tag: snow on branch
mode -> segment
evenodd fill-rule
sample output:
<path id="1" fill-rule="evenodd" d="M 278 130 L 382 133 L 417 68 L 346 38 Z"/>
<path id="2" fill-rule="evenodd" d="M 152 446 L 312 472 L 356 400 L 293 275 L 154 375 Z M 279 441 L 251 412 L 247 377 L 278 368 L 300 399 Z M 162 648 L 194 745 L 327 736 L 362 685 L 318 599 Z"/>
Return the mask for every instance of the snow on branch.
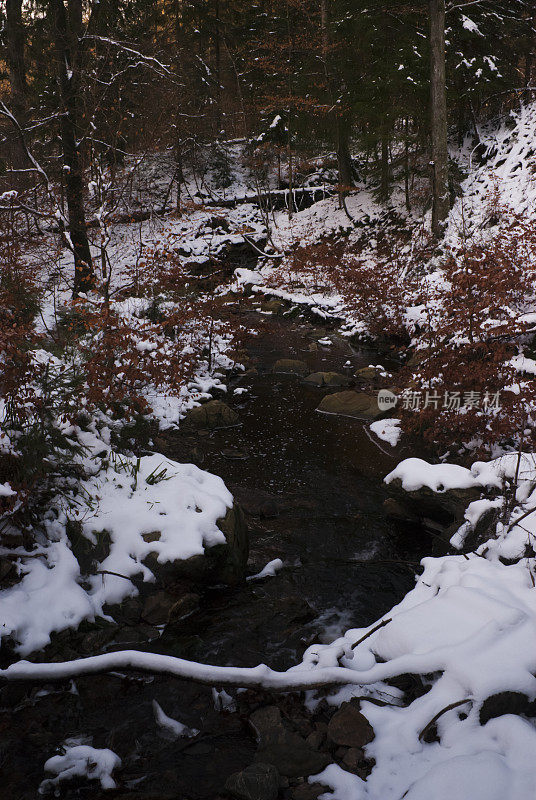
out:
<path id="1" fill-rule="evenodd" d="M 407 672 L 419 673 L 430 671 L 430 659 L 407 655 L 387 663 L 379 663 L 368 669 L 361 671 L 341 666 L 317 666 L 313 663 L 292 668 L 285 672 L 274 671 L 264 663 L 252 668 L 214 666 L 163 655 L 131 650 L 126 650 L 57 663 L 36 663 L 22 660 L 0 671 L 0 681 L 60 681 L 87 675 L 129 670 L 167 675 L 211 686 L 230 686 L 275 691 L 304 691 L 334 686 L 371 684 Z M 337 656 L 352 659 L 351 653 L 341 650 Z"/>
<path id="2" fill-rule="evenodd" d="M 87 34 L 82 37 L 82 40 L 92 40 L 111 45 L 127 53 L 135 56 L 140 59 L 143 64 L 153 69 L 158 73 L 162 71 L 167 77 L 175 79 L 177 77 L 169 68 L 169 67 L 154 57 L 146 55 L 139 51 L 120 42 L 107 37 L 90 34 Z"/>
<path id="3" fill-rule="evenodd" d="M 120 651 L 59 663 L 33 663 L 22 660 L 0 671 L 0 681 L 47 681 L 64 680 L 85 675 L 97 674 L 114 670 L 133 670 L 143 672 L 165 674 L 181 679 L 185 679 L 211 686 L 230 686 L 279 691 L 296 691 L 313 689 L 333 685 L 353 684 L 360 682 L 361 676 L 353 670 L 341 667 L 333 667 L 314 669 L 297 669 L 286 672 L 276 672 L 263 663 L 253 668 L 223 667 L 192 662 L 175 657 L 137 651 Z"/>

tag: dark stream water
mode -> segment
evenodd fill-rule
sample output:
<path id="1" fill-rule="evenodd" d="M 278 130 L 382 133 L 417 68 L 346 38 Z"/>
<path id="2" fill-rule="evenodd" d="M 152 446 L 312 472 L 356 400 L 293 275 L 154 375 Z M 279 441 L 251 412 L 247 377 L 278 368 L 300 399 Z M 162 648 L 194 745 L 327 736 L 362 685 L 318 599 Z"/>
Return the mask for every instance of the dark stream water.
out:
<path id="1" fill-rule="evenodd" d="M 384 443 L 381 448 L 361 421 L 319 414 L 314 411 L 325 391 L 307 386 L 299 377 L 271 374 L 271 367 L 278 358 L 300 358 L 312 369 L 352 373 L 359 367 L 380 363 L 391 366 L 374 351 L 354 351 L 345 340 L 329 335 L 334 345 L 310 349 L 327 331 L 301 321 L 267 316 L 259 323 L 260 334 L 248 345 L 254 371 L 230 385 L 227 400 L 240 415 L 241 426 L 202 435 L 178 431 L 165 437 L 165 454 L 180 461 L 192 461 L 222 477 L 245 511 L 251 539 L 250 572 L 255 573 L 273 558 L 282 558 L 285 567 L 278 575 L 234 589 L 212 588 L 200 598 L 200 609 L 185 620 L 167 627 L 160 639 L 150 645 L 154 651 L 221 664 L 254 665 L 262 661 L 282 670 L 299 660 L 306 646 L 316 640 L 329 641 L 350 627 L 368 625 L 384 613 L 414 585 L 413 564 L 422 556 L 423 543 L 415 540 L 413 532 L 387 519 L 382 506 L 386 493 L 381 479 L 403 455 Z M 122 787 L 114 796 L 138 800 L 219 798 L 228 775 L 252 762 L 256 745 L 243 713 L 217 712 L 210 689 L 167 678 L 134 679 L 114 675 L 79 679 L 72 693 L 56 688 L 39 696 L 34 687 L 6 687 L 2 700 L 11 710 L 0 718 L 4 735 L 0 750 L 6 773 L 1 799 L 36 798 L 44 762 L 67 737 L 88 737 L 95 747 L 111 747 L 124 761 L 118 777 Z M 151 703 L 155 698 L 169 715 L 202 731 L 200 739 L 169 742 L 156 727 Z M 86 785 L 67 789 L 66 797 L 99 798 L 100 789 Z M 245 394 L 232 394 L 237 386 L 248 388 Z"/>
<path id="2" fill-rule="evenodd" d="M 281 557 L 286 567 L 274 578 L 248 584 L 244 589 L 212 591 L 205 596 L 201 615 L 191 622 L 190 639 L 175 641 L 170 628 L 158 644 L 181 649 L 185 657 L 210 659 L 213 663 L 250 665 L 264 659 L 278 669 L 292 665 L 311 641 L 337 636 L 349 627 L 367 625 L 393 605 L 414 583 L 412 568 L 395 561 L 418 559 L 410 532 L 394 525 L 383 513 L 382 504 L 386 494 L 381 480 L 402 457 L 386 443 L 378 443 L 362 421 L 317 413 L 315 409 L 326 391 L 307 385 L 298 377 L 270 372 L 277 358 L 301 359 L 312 371 L 335 371 L 352 375 L 360 367 L 380 363 L 380 356 L 371 350 L 354 351 L 345 339 L 330 335 L 333 345 L 312 352 L 308 347 L 327 333 L 301 322 L 276 317 L 267 319 L 248 351 L 258 372 L 238 380 L 223 399 L 238 410 L 241 426 L 220 430 L 203 437 L 178 434 L 169 438 L 166 455 L 183 461 L 193 454 L 200 466 L 221 476 L 246 513 L 251 538 L 250 566 L 255 574 L 270 560 Z M 232 395 L 235 386 L 248 388 L 246 394 Z M 301 615 L 304 622 L 290 625 Z"/>

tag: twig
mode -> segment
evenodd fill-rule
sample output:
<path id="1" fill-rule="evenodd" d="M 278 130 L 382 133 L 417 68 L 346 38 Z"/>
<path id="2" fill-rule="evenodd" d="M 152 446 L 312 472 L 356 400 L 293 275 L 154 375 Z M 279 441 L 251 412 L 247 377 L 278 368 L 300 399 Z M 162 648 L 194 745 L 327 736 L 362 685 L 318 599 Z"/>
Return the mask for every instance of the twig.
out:
<path id="1" fill-rule="evenodd" d="M 449 704 L 436 714 L 430 721 L 422 730 L 419 735 L 419 740 L 422 740 L 426 734 L 433 726 L 442 715 L 451 710 L 465 704 L 469 702 L 473 702 L 472 698 L 465 698 L 465 699 Z"/>
<path id="2" fill-rule="evenodd" d="M 374 633 L 385 626 L 392 621 L 391 617 L 383 620 L 375 626 L 370 630 L 356 642 L 351 646 L 351 649 L 354 649 L 360 644 Z"/>

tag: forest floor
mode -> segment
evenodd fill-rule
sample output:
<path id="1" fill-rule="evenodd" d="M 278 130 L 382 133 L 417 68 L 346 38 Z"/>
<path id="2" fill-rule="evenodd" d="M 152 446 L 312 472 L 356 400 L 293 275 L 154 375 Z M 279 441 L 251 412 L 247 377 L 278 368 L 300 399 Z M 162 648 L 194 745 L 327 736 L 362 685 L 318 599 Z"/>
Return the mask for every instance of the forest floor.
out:
<path id="1" fill-rule="evenodd" d="M 264 217 L 253 202 L 209 206 L 192 185 L 189 211 L 111 225 L 108 252 L 113 311 L 129 325 L 128 347 L 141 354 L 167 352 L 165 335 L 146 321 L 170 319 L 188 298 L 189 310 L 174 333 L 192 364 L 180 387 L 148 382 L 142 392 L 152 409 L 136 429 L 104 412 L 61 430 L 86 448 L 75 464 L 83 476 L 76 489 L 52 497 L 33 547 L 11 530 L 0 556 L 4 585 L 0 597 L 4 645 L 2 678 L 26 678 L 1 687 L 5 798 L 30 798 L 59 788 L 65 797 L 98 797 L 102 788 L 136 800 L 178 797 L 313 800 L 324 792 L 335 800 L 452 800 L 529 800 L 535 782 L 536 602 L 534 563 L 536 461 L 531 451 L 502 447 L 479 462 L 456 440 L 441 461 L 421 442 L 401 432 L 399 416 L 380 414 L 377 391 L 393 388 L 398 371 L 419 348 L 419 327 L 430 312 L 419 293 L 408 297 L 401 315 L 407 337 L 404 343 L 374 330 L 374 313 L 365 313 L 337 277 L 339 242 L 349 243 L 374 273 L 395 259 L 404 279 L 411 271 L 432 295 L 446 283 L 439 263 L 463 241 L 494 228 L 489 204 L 497 185 L 512 204 L 512 212 L 530 217 L 534 199 L 532 163 L 534 108 L 527 108 L 508 125 L 487 131 L 488 158 L 469 169 L 440 250 L 427 239 L 425 214 L 407 211 L 398 189 L 386 210 L 365 186 L 347 198 L 345 211 L 332 196 L 290 216 L 283 210 Z M 280 688 L 296 674 L 357 673 L 343 687 L 287 694 L 202 687 L 171 677 L 130 675 L 124 649 L 229 667 L 267 662 L 277 673 Z M 38 324 L 46 342 L 35 357 L 62 371 L 67 356 L 54 347 L 68 293 L 66 256 L 60 252 L 45 278 L 46 299 Z M 116 670 L 53 684 L 57 662 L 117 652 Z M 165 158 L 146 169 L 137 207 L 143 207 L 168 184 Z M 219 200 L 248 195 L 247 175 L 241 167 Z M 50 266 L 51 236 L 28 246 L 26 253 Z M 536 363 L 523 349 L 514 365 L 520 384 Z M 35 684 L 46 661 L 49 680 Z M 7 478 L 0 488 L 7 498 L 13 490 Z"/>

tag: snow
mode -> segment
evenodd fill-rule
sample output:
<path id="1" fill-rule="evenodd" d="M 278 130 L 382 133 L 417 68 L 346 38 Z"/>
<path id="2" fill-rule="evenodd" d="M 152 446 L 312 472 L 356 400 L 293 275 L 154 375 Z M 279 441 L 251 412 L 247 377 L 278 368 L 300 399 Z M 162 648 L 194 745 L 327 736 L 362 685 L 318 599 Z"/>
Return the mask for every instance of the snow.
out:
<path id="1" fill-rule="evenodd" d="M 367 782 L 333 764 L 315 778 L 333 789 L 333 800 L 529 800 L 536 784 L 536 730 L 532 720 L 506 714 L 480 725 L 479 714 L 483 704 L 494 693 L 509 691 L 536 698 L 536 592 L 534 588 L 534 560 L 525 548 L 536 540 L 536 460 L 533 453 L 512 453 L 468 467 L 408 457 L 384 478 L 388 485 L 398 479 L 405 491 L 475 489 L 496 494 L 470 502 L 452 544 L 459 549 L 487 510 L 504 511 L 488 541 L 480 543 L 476 553 L 425 559 L 414 589 L 381 620 L 388 622 L 353 648 L 353 644 L 375 628 L 351 629 L 331 643 L 311 645 L 299 665 L 279 673 L 262 664 L 252 668 L 214 667 L 156 654 L 133 651 L 116 652 L 71 662 L 39 664 L 21 661 L 0 672 L 7 679 L 51 679 L 122 668 L 166 673 L 219 686 L 234 685 L 279 689 L 310 689 L 307 702 L 313 707 L 319 698 L 314 691 L 322 682 L 333 686 L 327 702 L 336 705 L 356 695 L 388 701 L 384 706 L 362 700 L 362 711 L 374 727 L 376 736 L 365 752 L 375 763 Z M 107 458 L 81 485 L 84 504 L 67 509 L 58 498 L 46 523 L 47 541 L 18 563 L 22 581 L 0 592 L 1 635 L 12 635 L 23 657 L 47 645 L 52 632 L 74 627 L 138 591 L 129 578 L 154 579 L 144 560 L 150 552 L 162 563 L 200 554 L 225 538 L 215 524 L 233 502 L 222 480 L 191 465 L 182 465 L 158 455 L 116 458 L 107 445 Z M 511 112 L 509 124 L 490 124 L 479 131 L 487 153 L 479 164 L 469 147 L 454 155 L 468 173 L 450 216 L 444 246 L 455 253 L 465 235 L 484 237 L 490 220 L 489 199 L 496 191 L 511 210 L 533 217 L 536 206 L 533 157 L 536 104 Z M 113 226 L 109 247 L 110 258 L 119 267 L 112 283 L 116 289 L 124 281 L 126 268 L 142 244 L 169 245 L 185 266 L 203 263 L 241 241 L 246 224 L 255 243 L 265 236 L 264 223 L 252 204 L 235 208 L 194 211 L 179 219 Z M 351 311 L 326 274 L 302 275 L 286 258 L 261 261 L 258 269 L 236 269 L 232 287 L 237 293 L 247 286 L 260 296 L 268 295 L 306 306 L 322 318 L 341 319 L 343 336 L 366 332 L 366 323 Z M 298 245 L 317 241 L 318 235 L 350 229 L 351 224 L 335 198 L 328 198 L 289 218 L 284 212 L 275 213 L 272 240 L 280 255 Z M 116 786 L 111 774 L 121 763 L 113 752 L 76 744 L 46 762 L 45 768 L 56 776 L 42 783 L 43 792 L 76 774 L 100 781 L 103 789 Z M 222 380 L 200 364 L 195 379 L 174 395 L 148 387 L 146 393 L 161 427 L 173 424 Z M 110 554 L 95 568 L 102 573 L 82 576 L 65 532 L 67 516 L 80 524 L 84 536 L 93 543 L 100 536 L 110 536 Z M 366 186 L 347 198 L 347 208 L 357 227 L 348 234 L 349 243 L 357 241 L 359 224 L 382 223 L 386 212 Z M 168 736 L 187 736 L 196 734 L 153 702 L 156 723 Z M 370 424 L 371 432 L 394 447 L 400 438 L 400 420 L 386 419 Z M 388 681 L 406 673 L 420 677 L 425 691 L 420 697 L 407 697 Z M 425 320 L 425 306 L 409 303 L 402 316 L 410 333 Z M 521 352 L 508 363 L 517 372 L 536 376 L 536 361 Z M 440 269 L 422 279 L 431 297 L 445 284 Z M 232 193 L 255 199 L 243 175 L 236 174 Z M 155 351 L 159 345 L 141 332 L 135 347 L 141 353 Z M 249 580 L 275 575 L 283 564 L 276 558 Z M 362 262 L 376 259 L 377 238 L 369 234 Z M 437 714 L 437 741 L 425 742 L 421 734 Z M 226 217 L 231 233 L 206 225 L 210 215 Z M 400 187 L 394 187 L 391 204 L 400 216 L 405 215 Z M 228 365 L 225 337 L 219 337 L 217 367 Z M 135 317 L 137 300 L 129 299 L 121 313 Z M 475 23 L 463 15 L 462 24 L 467 31 L 481 35 Z M 221 706 L 233 700 L 222 689 L 213 696 Z M 517 475 L 513 505 L 507 508 L 508 490 Z M 53 319 L 52 302 L 42 317 L 44 326 Z M 11 497 L 14 490 L 0 483 L 0 496 Z M 534 324 L 536 316 L 528 312 L 519 319 Z M 415 217 L 406 217 L 418 240 Z M 497 71 L 493 60 L 484 56 L 488 69 Z M 328 346 L 333 342 L 327 336 L 318 343 Z M 462 705 L 441 714 L 451 703 Z M 500 558 L 518 561 L 507 566 Z"/>
<path id="2" fill-rule="evenodd" d="M 414 589 L 378 623 L 367 628 L 351 629 L 330 643 L 310 645 L 301 662 L 285 672 L 277 672 L 262 664 L 254 668 L 214 667 L 167 656 L 136 651 L 115 652 L 64 663 L 32 663 L 21 661 L 0 672 L 0 678 L 49 680 L 118 669 L 134 669 L 192 679 L 214 686 L 234 686 L 285 690 L 310 689 L 307 702 L 312 709 L 325 694 L 314 692 L 315 687 L 332 684 L 326 700 L 335 706 L 353 697 L 361 697 L 361 709 L 375 730 L 375 738 L 364 750 L 375 763 L 366 782 L 333 764 L 309 781 L 322 781 L 340 800 L 400 800 L 404 795 L 419 800 L 475 799 L 528 800 L 536 780 L 536 729 L 530 720 L 507 713 L 480 724 L 480 713 L 485 701 L 497 693 L 512 692 L 524 694 L 529 701 L 536 699 L 536 594 L 528 561 L 504 565 L 488 541 L 486 553 L 425 558 Z M 528 453 L 473 464 L 471 468 L 448 469 L 457 465 L 431 465 L 418 459 L 406 459 L 393 473 L 401 475 L 408 489 L 419 484 L 441 491 L 443 486 L 492 485 L 500 491 L 517 473 L 519 513 L 536 505 L 534 457 Z M 390 679 L 409 674 L 419 677 L 426 692 L 408 696 L 391 684 Z M 466 521 L 474 525 L 488 505 L 474 500 L 466 511 Z M 155 707 L 155 715 L 165 728 L 179 730 L 162 710 Z M 437 737 L 428 742 L 422 734 L 436 718 Z M 501 548 L 517 536 L 515 527 L 503 531 Z M 366 697 L 388 703 L 381 705 L 368 701 Z"/>
<path id="3" fill-rule="evenodd" d="M 442 492 L 456 488 L 469 488 L 482 485 L 474 475 L 466 468 L 457 465 L 447 464 L 431 464 L 419 458 L 408 458 L 403 461 L 390 473 L 385 478 L 385 483 L 389 484 L 396 480 L 400 480 L 403 489 L 407 491 L 416 491 L 425 486 L 435 492 Z"/>
<path id="4" fill-rule="evenodd" d="M 51 543 L 46 547 L 46 556 L 23 559 L 21 565 L 22 580 L 11 587 L 0 591 L 0 631 L 3 636 L 12 635 L 18 644 L 17 649 L 21 656 L 40 649 L 50 642 L 50 633 L 70 627 L 76 628 L 82 620 L 94 618 L 94 605 L 88 593 L 79 585 L 80 571 L 78 563 L 65 541 Z"/>
<path id="5" fill-rule="evenodd" d="M 397 445 L 402 434 L 400 426 L 401 420 L 397 418 L 388 418 L 373 422 L 369 426 L 370 430 L 381 440 L 389 443 L 393 448 Z"/>
<path id="6" fill-rule="evenodd" d="M 366 748 L 366 756 L 377 761 L 366 783 L 334 766 L 309 781 L 320 780 L 335 789 L 335 796 L 350 800 L 398 800 L 408 792 L 408 797 L 472 800 L 476 797 L 527 800 L 536 779 L 536 730 L 530 722 L 507 714 L 479 725 L 479 711 L 485 698 L 502 691 L 524 692 L 531 699 L 536 697 L 536 647 L 536 597 L 527 569 L 521 565 L 507 566 L 474 556 L 467 560 L 460 556 L 423 559 L 424 571 L 416 586 L 388 615 L 393 620 L 352 651 L 349 647 L 368 630 L 352 630 L 331 645 L 310 647 L 304 662 L 327 663 L 331 651 L 344 667 L 354 668 L 360 684 L 373 673 L 381 680 L 395 672 L 422 675 L 430 691 L 407 704 L 379 706 L 363 700 L 362 711 L 374 727 L 376 737 Z M 443 714 L 438 721 L 439 740 L 428 745 L 419 736 L 429 722 L 448 705 L 461 700 L 469 701 L 460 708 Z M 362 687 L 345 687 L 328 700 L 334 704 L 362 693 Z M 378 682 L 375 696 L 393 702 L 394 688 Z M 494 785 L 489 778 L 498 776 L 497 795 L 486 793 Z M 484 787 L 481 794 L 474 794 L 478 786 Z"/>
<path id="7" fill-rule="evenodd" d="M 153 700 L 152 705 L 157 725 L 162 729 L 167 736 L 173 739 L 182 738 L 193 738 L 199 734 L 199 730 L 190 728 L 177 720 L 166 715 L 156 700 Z"/>
<path id="8" fill-rule="evenodd" d="M 83 619 L 91 619 L 104 614 L 103 606 L 119 603 L 138 592 L 129 578 L 137 576 L 146 581 L 154 580 L 153 572 L 141 562 L 152 552 L 160 564 L 204 554 L 205 549 L 226 541 L 216 523 L 232 505 L 232 496 L 221 479 L 190 464 L 180 464 L 157 454 L 140 458 L 117 456 L 108 448 L 108 459 L 95 475 L 82 482 L 81 493 L 86 501 L 66 510 L 58 499 L 57 517 L 47 523 L 50 542 L 44 549 L 44 555 L 21 559 L 22 580 L 0 592 L 0 622 L 2 635 L 12 635 L 22 656 L 47 645 L 52 632 L 78 626 Z M 68 519 L 80 523 L 83 535 L 91 542 L 106 534 L 110 537 L 110 553 L 97 565 L 96 572 L 117 572 L 87 576 L 88 588 L 82 588 L 79 564 L 71 550 L 65 527 Z M 86 433 L 86 446 L 101 449 L 103 444 Z"/>
<path id="9" fill-rule="evenodd" d="M 519 354 L 511 359 L 509 363 L 517 372 L 524 373 L 528 373 L 532 375 L 536 375 L 536 360 L 527 357 L 521 354 Z"/>
<path id="10" fill-rule="evenodd" d="M 130 474 L 121 470 L 121 462 L 115 469 L 112 465 L 102 474 L 88 482 L 85 487 L 91 495 L 98 498 L 97 514 L 87 519 L 80 515 L 85 537 L 90 538 L 108 531 L 111 538 L 110 554 L 100 565 L 100 569 L 130 576 L 141 573 L 147 581 L 151 576 L 150 571 L 141 562 L 151 553 L 155 554 L 159 563 L 185 559 L 204 553 L 205 548 L 226 542 L 224 535 L 215 524 L 232 505 L 232 498 L 221 478 L 203 471 L 194 465 L 179 464 L 156 454 L 136 460 L 129 459 Z M 106 603 L 112 604 L 121 602 L 135 588 L 123 579 L 112 575 L 92 577 L 92 599 L 98 609 Z M 158 538 L 151 537 L 147 542 L 144 536 L 159 531 Z"/>
<path id="11" fill-rule="evenodd" d="M 267 577 L 275 576 L 283 567 L 283 562 L 280 558 L 276 558 L 266 564 L 264 568 L 258 573 L 247 578 L 248 581 L 256 580 L 261 579 Z"/>
<path id="12" fill-rule="evenodd" d="M 76 777 L 84 777 L 90 780 L 99 780 L 102 790 L 116 789 L 116 783 L 112 776 L 112 772 L 121 766 L 121 759 L 112 751 L 108 749 L 97 749 L 87 745 L 66 746 L 63 755 L 54 756 L 48 759 L 44 766 L 45 771 L 54 774 L 53 778 L 46 779 L 40 784 L 39 792 L 43 794 L 52 791 L 62 783 Z"/>
<path id="13" fill-rule="evenodd" d="M 484 36 L 483 35 L 474 21 L 473 21 L 466 16 L 461 14 L 461 16 L 463 27 L 467 30 L 471 32 L 476 33 L 480 36 Z"/>
<path id="14" fill-rule="evenodd" d="M 530 103 L 510 112 L 510 119 L 498 125 L 494 122 L 479 129 L 480 140 L 486 149 L 485 158 L 481 164 L 474 163 L 473 151 L 464 152 L 459 160 L 469 175 L 462 184 L 462 196 L 458 198 L 451 213 L 445 239 L 445 246 L 459 246 L 464 236 L 475 234 L 482 237 L 482 227 L 490 216 L 489 205 L 491 198 L 498 193 L 499 200 L 508 208 L 531 219 L 536 211 L 536 187 L 533 174 L 534 131 L 536 123 L 536 103 Z"/>

